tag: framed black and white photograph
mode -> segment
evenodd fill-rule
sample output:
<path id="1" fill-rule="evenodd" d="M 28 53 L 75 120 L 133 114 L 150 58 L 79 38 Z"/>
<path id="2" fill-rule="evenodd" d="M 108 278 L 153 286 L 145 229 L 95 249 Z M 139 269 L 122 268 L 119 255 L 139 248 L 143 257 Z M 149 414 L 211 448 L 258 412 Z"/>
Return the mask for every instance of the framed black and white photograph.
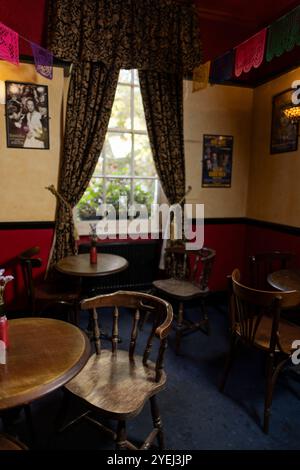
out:
<path id="1" fill-rule="evenodd" d="M 292 89 L 288 89 L 274 96 L 272 100 L 272 121 L 271 134 L 270 153 L 272 154 L 296 151 L 298 147 L 298 123 L 296 123 L 291 120 L 285 115 L 284 110 L 292 106 L 292 93 L 296 90 Z"/>
<path id="2" fill-rule="evenodd" d="M 7 147 L 12 148 L 49 149 L 49 126 L 48 103 L 48 87 L 45 85 L 6 81 L 6 121 Z"/>
<path id="3" fill-rule="evenodd" d="M 202 174 L 202 187 L 222 188 L 231 187 L 232 164 L 233 142 L 233 136 L 223 135 L 203 135 L 203 157 L 202 161 L 203 165 Z"/>

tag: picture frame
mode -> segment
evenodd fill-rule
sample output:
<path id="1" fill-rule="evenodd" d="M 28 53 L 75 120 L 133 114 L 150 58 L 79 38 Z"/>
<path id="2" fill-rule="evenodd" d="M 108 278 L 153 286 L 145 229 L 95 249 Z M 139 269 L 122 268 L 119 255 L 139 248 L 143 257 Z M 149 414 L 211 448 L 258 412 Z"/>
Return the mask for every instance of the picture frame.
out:
<path id="1" fill-rule="evenodd" d="M 207 188 L 231 188 L 232 166 L 233 144 L 233 136 L 225 135 L 205 134 L 203 137 L 203 148 L 202 171 L 202 187 Z"/>
<path id="2" fill-rule="evenodd" d="M 293 105 L 292 100 L 292 94 L 295 90 L 291 88 L 278 93 L 272 97 L 272 114 L 271 131 L 270 152 L 271 154 L 291 152 L 298 150 L 298 136 L 299 124 L 291 122 L 284 114 L 284 110 L 285 108 Z"/>
<path id="3" fill-rule="evenodd" d="M 42 150 L 49 149 L 49 120 L 48 97 L 48 86 L 46 85 L 28 83 L 11 81 L 5 81 L 5 106 L 6 124 L 7 148 L 37 149 Z"/>

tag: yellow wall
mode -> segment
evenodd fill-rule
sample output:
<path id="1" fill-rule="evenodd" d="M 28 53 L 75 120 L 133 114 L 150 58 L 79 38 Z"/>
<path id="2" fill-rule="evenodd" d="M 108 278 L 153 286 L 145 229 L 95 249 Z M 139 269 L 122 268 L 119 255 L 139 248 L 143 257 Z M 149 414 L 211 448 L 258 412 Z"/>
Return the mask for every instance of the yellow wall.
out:
<path id="1" fill-rule="evenodd" d="M 37 74 L 33 65 L 20 63 L 19 67 L 0 61 L 0 80 L 10 80 L 48 85 L 50 145 L 50 150 L 7 148 L 6 141 L 5 106 L 0 103 L 0 164 L 1 188 L 0 221 L 53 221 L 55 214 L 55 197 L 43 188 L 51 184 L 57 185 L 62 126 L 61 128 L 61 116 L 64 80 L 62 68 L 54 67 L 53 72 L 53 80 L 48 80 Z"/>
<path id="2" fill-rule="evenodd" d="M 193 190 L 188 197 L 186 202 L 195 203 L 204 203 L 205 217 L 242 217 L 246 216 L 247 200 L 247 188 L 250 152 L 253 90 L 248 88 L 234 87 L 216 85 L 212 86 L 209 85 L 207 89 L 192 93 L 192 82 L 184 81 L 184 124 L 186 167 L 186 186 L 191 185 Z M 202 188 L 203 134 L 219 134 L 230 135 L 234 136 L 233 149 L 233 157 L 232 180 L 231 188 Z"/>
<path id="3" fill-rule="evenodd" d="M 290 88 L 293 80 L 300 79 L 300 68 L 295 70 L 254 89 L 253 126 L 252 144 L 247 217 L 292 226 L 300 227 L 300 193 L 299 189 L 300 167 L 300 151 L 276 154 L 270 154 L 270 144 L 272 101 L 273 95 Z"/>

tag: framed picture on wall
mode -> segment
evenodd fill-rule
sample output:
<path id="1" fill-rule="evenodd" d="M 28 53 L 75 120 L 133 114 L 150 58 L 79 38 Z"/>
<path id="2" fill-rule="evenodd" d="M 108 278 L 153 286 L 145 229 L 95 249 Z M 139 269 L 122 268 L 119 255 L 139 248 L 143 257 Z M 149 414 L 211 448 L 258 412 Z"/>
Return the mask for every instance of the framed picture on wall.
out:
<path id="1" fill-rule="evenodd" d="M 16 148 L 49 149 L 49 128 L 48 105 L 48 87 L 44 85 L 6 81 L 6 123 L 7 147 Z"/>
<path id="2" fill-rule="evenodd" d="M 231 187 L 232 164 L 233 142 L 233 136 L 221 135 L 203 135 L 203 149 L 202 172 L 202 187 L 211 187 L 215 188 L 222 187 Z"/>
<path id="3" fill-rule="evenodd" d="M 283 110 L 287 107 L 292 106 L 292 93 L 296 90 L 292 89 L 288 89 L 274 96 L 272 100 L 272 113 L 271 134 L 270 153 L 272 154 L 296 151 L 298 147 L 298 123 L 292 123 L 285 115 Z"/>

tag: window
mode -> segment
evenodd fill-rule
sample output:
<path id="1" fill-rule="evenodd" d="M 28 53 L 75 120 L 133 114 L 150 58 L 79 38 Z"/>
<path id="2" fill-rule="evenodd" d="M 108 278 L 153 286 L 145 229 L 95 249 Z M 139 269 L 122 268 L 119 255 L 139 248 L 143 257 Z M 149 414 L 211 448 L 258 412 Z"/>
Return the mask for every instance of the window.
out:
<path id="1" fill-rule="evenodd" d="M 103 203 L 112 204 L 118 216 L 123 204 L 127 204 L 126 209 L 135 202 L 146 206 L 149 214 L 151 210 L 151 204 L 157 202 L 158 194 L 158 179 L 153 160 L 147 131 L 137 71 L 133 70 L 121 70 L 105 142 L 93 176 L 85 193 L 77 206 L 77 217 L 81 220 L 97 220 L 102 216 L 101 207 Z"/>

